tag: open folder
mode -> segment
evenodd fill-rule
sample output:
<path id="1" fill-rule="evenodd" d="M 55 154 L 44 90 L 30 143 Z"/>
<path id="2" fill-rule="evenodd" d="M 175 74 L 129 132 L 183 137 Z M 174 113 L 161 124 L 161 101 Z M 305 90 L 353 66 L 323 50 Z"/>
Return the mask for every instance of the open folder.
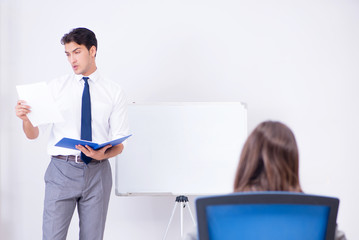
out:
<path id="1" fill-rule="evenodd" d="M 72 149 L 77 150 L 76 145 L 83 145 L 83 146 L 87 145 L 91 147 L 92 149 L 96 150 L 101 148 L 105 146 L 110 144 L 113 146 L 117 145 L 121 143 L 132 135 L 130 135 L 120 138 L 107 142 L 100 144 L 89 141 L 84 140 L 80 140 L 68 138 L 62 138 L 59 142 L 55 144 L 55 146 L 60 147 L 68 148 Z"/>

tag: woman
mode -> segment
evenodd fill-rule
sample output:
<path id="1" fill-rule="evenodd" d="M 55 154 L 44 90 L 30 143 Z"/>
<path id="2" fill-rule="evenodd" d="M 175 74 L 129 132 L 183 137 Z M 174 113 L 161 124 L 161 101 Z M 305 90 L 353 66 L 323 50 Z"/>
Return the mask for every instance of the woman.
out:
<path id="1" fill-rule="evenodd" d="M 273 121 L 267 121 L 259 124 L 248 137 L 243 147 L 236 173 L 234 184 L 234 192 L 257 191 L 279 191 L 302 192 L 299 180 L 299 157 L 297 145 L 294 134 L 285 124 Z M 337 230 L 335 240 L 345 240 L 346 238 L 344 234 Z M 186 239 L 190 240 L 197 239 L 196 232 L 188 235 Z"/>

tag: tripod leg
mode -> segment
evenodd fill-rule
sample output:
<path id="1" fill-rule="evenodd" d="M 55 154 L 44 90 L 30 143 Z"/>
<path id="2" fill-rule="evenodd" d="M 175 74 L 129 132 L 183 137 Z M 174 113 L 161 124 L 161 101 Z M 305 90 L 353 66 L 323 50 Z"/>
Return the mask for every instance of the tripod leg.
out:
<path id="1" fill-rule="evenodd" d="M 185 207 L 185 203 L 183 202 L 181 202 L 181 210 L 180 214 L 181 226 L 181 240 L 183 237 L 183 210 Z"/>
<path id="2" fill-rule="evenodd" d="M 173 219 L 173 218 L 177 205 L 178 202 L 176 202 L 173 209 L 169 222 L 167 226 L 167 228 L 165 234 L 163 238 L 163 240 L 165 240 L 169 229 L 171 223 Z"/>
<path id="3" fill-rule="evenodd" d="M 188 209 L 192 220 L 195 226 L 196 226 L 196 223 L 192 214 L 190 207 L 189 202 L 187 202 L 188 208 L 186 209 Z"/>

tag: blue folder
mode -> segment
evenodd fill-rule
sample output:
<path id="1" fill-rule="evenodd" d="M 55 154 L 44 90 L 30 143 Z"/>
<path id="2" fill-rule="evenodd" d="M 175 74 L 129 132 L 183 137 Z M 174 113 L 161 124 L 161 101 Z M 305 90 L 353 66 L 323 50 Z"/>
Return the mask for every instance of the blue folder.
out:
<path id="1" fill-rule="evenodd" d="M 89 141 L 84 140 L 80 140 L 68 138 L 62 138 L 59 142 L 55 144 L 55 146 L 60 147 L 68 148 L 76 150 L 79 150 L 74 146 L 79 145 L 83 145 L 83 146 L 87 145 L 91 147 L 92 149 L 96 150 L 101 148 L 105 146 L 110 144 L 113 146 L 117 145 L 121 143 L 132 135 L 130 135 L 120 138 L 107 142 L 100 144 Z"/>

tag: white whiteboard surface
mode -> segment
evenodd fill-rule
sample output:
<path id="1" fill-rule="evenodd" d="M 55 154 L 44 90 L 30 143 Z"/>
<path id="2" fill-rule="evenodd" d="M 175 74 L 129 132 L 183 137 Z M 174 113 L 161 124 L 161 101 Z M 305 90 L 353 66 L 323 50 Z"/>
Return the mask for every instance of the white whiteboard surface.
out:
<path id="1" fill-rule="evenodd" d="M 195 195 L 228 193 L 232 191 L 234 176 L 243 144 L 247 136 L 247 110 L 244 104 L 238 102 L 230 103 L 135 103 L 129 105 L 128 112 L 132 137 L 128 139 L 125 150 L 116 160 L 116 175 L 115 190 L 117 196 L 140 195 Z"/>

